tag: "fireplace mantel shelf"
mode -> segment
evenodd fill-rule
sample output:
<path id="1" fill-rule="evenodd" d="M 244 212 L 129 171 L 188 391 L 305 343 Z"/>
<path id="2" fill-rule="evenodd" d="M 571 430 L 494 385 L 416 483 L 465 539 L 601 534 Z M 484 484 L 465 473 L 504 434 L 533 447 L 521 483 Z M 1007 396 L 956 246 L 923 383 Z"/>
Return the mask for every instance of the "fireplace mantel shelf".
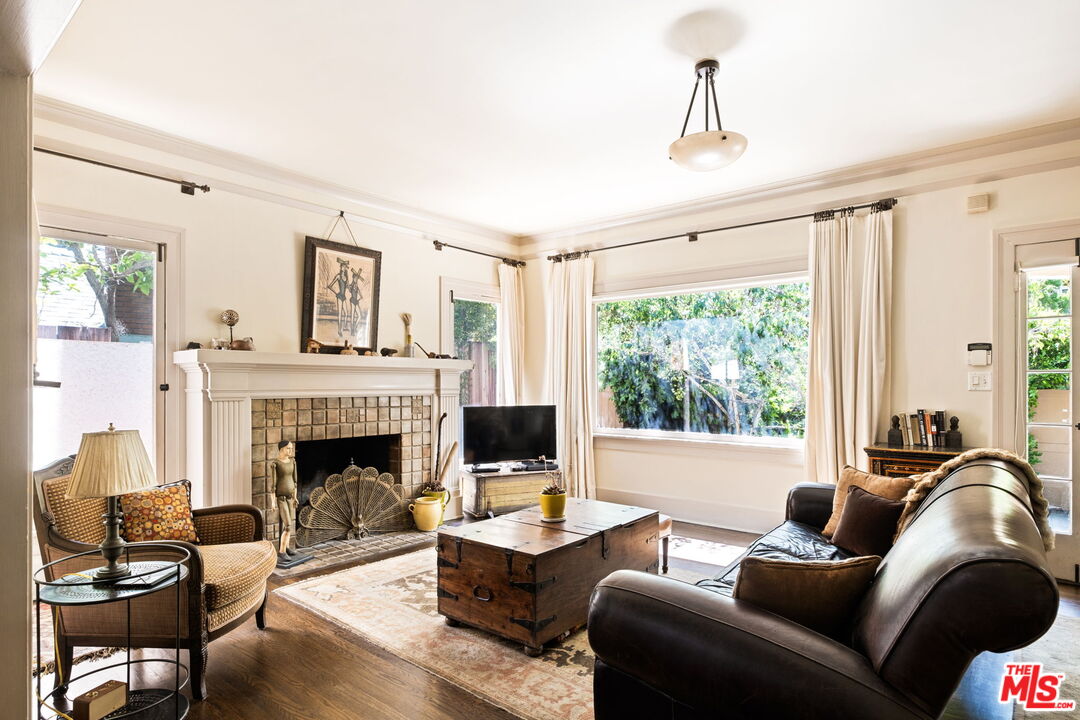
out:
<path id="1" fill-rule="evenodd" d="M 321 417 L 316 423 L 331 438 L 370 434 L 393 434 L 393 425 L 406 419 L 400 416 L 401 398 L 407 398 L 409 407 L 423 397 L 423 421 L 410 421 L 410 434 L 420 434 L 431 458 L 431 438 L 440 437 L 445 448 L 458 439 L 460 374 L 473 368 L 473 361 L 382 357 L 198 349 L 174 352 L 173 361 L 185 374 L 185 403 L 186 469 L 196 497 L 203 504 L 249 503 L 253 498 L 253 474 L 266 457 L 253 457 L 253 404 L 279 400 L 291 404 L 290 422 L 275 417 L 273 427 L 267 418 L 265 437 L 298 430 L 299 404 L 291 399 L 313 399 L 308 415 Z M 376 415 L 359 420 L 355 398 L 364 398 L 363 409 L 371 408 Z M 452 418 L 437 435 L 436 420 L 444 413 Z M 256 443 L 265 451 L 267 440 Z"/>
<path id="2" fill-rule="evenodd" d="M 281 353 L 254 351 L 195 349 L 174 352 L 174 363 L 183 368 L 201 366 L 226 370 L 295 369 L 307 372 L 322 370 L 335 373 L 348 372 L 394 371 L 401 372 L 426 372 L 435 370 L 460 372 L 472 369 L 473 361 L 421 358 L 357 356 L 345 356 L 333 354 L 295 353 Z"/>

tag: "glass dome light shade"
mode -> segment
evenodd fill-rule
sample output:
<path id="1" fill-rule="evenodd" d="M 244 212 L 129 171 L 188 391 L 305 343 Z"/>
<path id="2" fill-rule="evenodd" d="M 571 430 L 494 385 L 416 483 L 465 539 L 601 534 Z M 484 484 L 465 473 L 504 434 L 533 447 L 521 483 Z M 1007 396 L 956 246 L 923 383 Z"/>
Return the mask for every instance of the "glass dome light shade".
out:
<path id="1" fill-rule="evenodd" d="M 719 130 L 698 132 L 680 138 L 669 145 L 669 157 L 682 168 L 693 171 L 702 172 L 723 168 L 736 160 L 744 153 L 748 142 L 746 137 L 739 133 Z"/>

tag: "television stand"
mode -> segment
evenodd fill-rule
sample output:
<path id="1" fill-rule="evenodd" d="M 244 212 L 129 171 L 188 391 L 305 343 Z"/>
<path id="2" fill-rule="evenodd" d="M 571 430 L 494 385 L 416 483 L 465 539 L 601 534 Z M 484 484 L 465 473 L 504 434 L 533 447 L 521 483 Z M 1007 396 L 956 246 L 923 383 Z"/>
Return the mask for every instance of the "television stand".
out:
<path id="1" fill-rule="evenodd" d="M 483 518 L 499 515 L 539 504 L 539 492 L 552 481 L 553 474 L 562 485 L 562 476 L 560 470 L 516 471 L 502 469 L 496 472 L 463 471 L 461 475 L 462 501 L 462 511 L 475 518 Z"/>

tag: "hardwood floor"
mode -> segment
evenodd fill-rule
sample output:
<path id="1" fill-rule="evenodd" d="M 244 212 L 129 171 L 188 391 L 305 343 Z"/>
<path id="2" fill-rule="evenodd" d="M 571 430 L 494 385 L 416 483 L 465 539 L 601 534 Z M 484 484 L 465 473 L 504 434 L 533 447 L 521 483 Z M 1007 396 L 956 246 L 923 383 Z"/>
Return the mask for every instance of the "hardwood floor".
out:
<path id="1" fill-rule="evenodd" d="M 490 705 L 467 692 L 383 650 L 271 593 L 267 613 L 268 630 L 259 631 L 252 620 L 209 646 L 208 699 L 192 705 L 192 720 L 360 720 L 513 720 L 513 716 Z M 746 545 L 756 537 L 749 534 L 676 522 L 675 534 L 729 544 Z M 1080 588 L 1062 587 L 1061 614 L 1080 617 Z M 697 571 L 703 566 L 672 557 L 670 566 Z M 276 588 L 305 578 L 296 578 L 272 585 Z M 88 669 L 89 664 L 78 666 L 79 673 Z"/>

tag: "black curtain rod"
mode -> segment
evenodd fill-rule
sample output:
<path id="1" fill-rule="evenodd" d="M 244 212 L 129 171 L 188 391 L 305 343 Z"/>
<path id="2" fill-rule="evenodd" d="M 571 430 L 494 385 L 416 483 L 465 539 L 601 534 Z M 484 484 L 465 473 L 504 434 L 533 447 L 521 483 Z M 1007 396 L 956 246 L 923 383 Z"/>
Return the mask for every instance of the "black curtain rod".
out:
<path id="1" fill-rule="evenodd" d="M 784 217 L 696 231 L 692 231 L 666 236 L 600 247 L 592 250 L 577 251 L 557 254 L 548 256 L 548 261 L 559 262 L 576 259 L 594 253 L 686 237 L 691 242 L 697 242 L 700 235 L 794 220 L 810 218 L 817 220 L 830 218 L 837 212 L 853 212 L 858 209 L 871 208 L 879 211 L 893 208 L 898 202 L 896 198 L 890 198 L 868 203 L 836 209 L 806 213 Z"/>
<path id="2" fill-rule="evenodd" d="M 518 260 L 497 255 L 465 247 L 463 247 L 437 240 L 432 240 L 433 244 L 436 250 L 440 251 L 445 247 L 447 247 L 462 251 L 484 256 L 499 260 L 503 263 L 513 267 L 526 267 L 525 261 Z"/>
<path id="3" fill-rule="evenodd" d="M 34 146 L 34 151 L 78 161 L 98 166 L 117 170 L 128 173 L 172 183 L 180 186 L 181 192 L 188 195 L 194 195 L 196 188 L 206 194 L 211 188 L 206 184 L 200 185 L 192 182 L 159 175 L 83 157 L 50 149 Z"/>

